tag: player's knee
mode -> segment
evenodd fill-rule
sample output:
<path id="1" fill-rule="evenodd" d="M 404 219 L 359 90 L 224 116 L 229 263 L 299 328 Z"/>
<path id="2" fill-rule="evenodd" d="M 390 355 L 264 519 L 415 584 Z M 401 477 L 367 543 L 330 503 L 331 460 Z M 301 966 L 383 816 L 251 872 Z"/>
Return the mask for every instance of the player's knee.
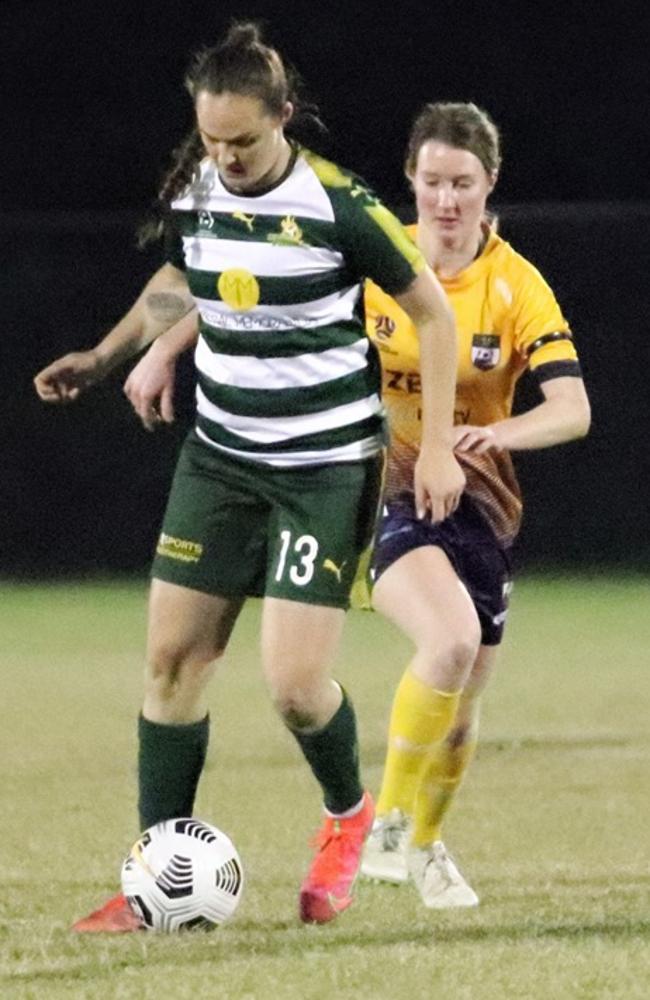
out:
<path id="1" fill-rule="evenodd" d="M 312 732 L 320 728 L 318 719 L 316 714 L 305 709 L 294 706 L 283 706 L 279 708 L 281 716 L 286 726 L 294 732 L 301 732 L 305 733 Z"/>
<path id="2" fill-rule="evenodd" d="M 472 633 L 458 633 L 450 632 L 443 636 L 439 634 L 424 642 L 418 643 L 418 658 L 423 665 L 433 682 L 445 687 L 455 688 L 462 687 L 469 676 L 479 648 L 480 636 L 477 630 L 476 636 Z"/>
<path id="3" fill-rule="evenodd" d="M 276 710 L 287 727 L 294 731 L 305 732 L 319 728 L 319 716 L 318 707 L 309 693 L 295 688 L 291 690 L 276 690 L 272 692 L 272 699 Z"/>
<path id="4" fill-rule="evenodd" d="M 157 643 L 149 652 L 147 663 L 145 685 L 148 691 L 155 691 L 158 697 L 164 699 L 173 697 L 180 689 L 188 687 L 202 687 L 212 674 L 216 660 L 222 655 L 224 651 L 205 647 L 188 647 L 173 643 Z"/>
<path id="5" fill-rule="evenodd" d="M 480 641 L 480 632 L 477 628 L 476 631 L 453 636 L 447 644 L 447 657 L 450 664 L 468 676 L 471 671 L 479 649 Z"/>

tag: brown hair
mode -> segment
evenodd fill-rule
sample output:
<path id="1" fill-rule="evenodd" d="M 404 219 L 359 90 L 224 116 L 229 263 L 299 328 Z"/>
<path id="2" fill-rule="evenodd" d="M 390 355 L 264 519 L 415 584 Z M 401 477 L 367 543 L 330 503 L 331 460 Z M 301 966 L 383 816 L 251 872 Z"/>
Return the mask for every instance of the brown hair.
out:
<path id="1" fill-rule="evenodd" d="M 223 41 L 212 47 L 203 49 L 194 56 L 185 80 L 185 85 L 193 100 L 202 90 L 214 95 L 228 92 L 258 98 L 270 115 L 281 115 L 286 103 L 290 98 L 291 84 L 290 75 L 277 51 L 264 43 L 260 27 L 255 22 L 234 22 Z"/>
<path id="2" fill-rule="evenodd" d="M 199 93 L 204 91 L 216 95 L 226 92 L 258 98 L 270 115 L 281 115 L 287 102 L 291 102 L 294 108 L 291 124 L 294 132 L 303 127 L 322 134 L 325 130 L 314 105 L 304 104 L 299 96 L 300 80 L 297 73 L 283 61 L 277 50 L 263 43 L 261 26 L 251 21 L 234 21 L 225 36 L 216 46 L 201 50 L 193 57 L 185 79 L 185 86 L 194 101 Z M 198 167 L 205 153 L 198 130 L 194 129 L 172 153 L 172 165 L 163 178 L 153 212 L 154 217 L 140 228 L 139 245 L 144 245 L 162 234 L 165 216 L 170 202 L 182 192 L 197 176 Z"/>
<path id="3" fill-rule="evenodd" d="M 464 149 L 476 155 L 489 175 L 493 175 L 498 171 L 501 161 L 499 131 L 487 112 L 472 103 L 437 102 L 426 104 L 414 121 L 408 141 L 405 165 L 406 174 L 411 177 L 415 171 L 419 152 L 423 144 L 431 140 L 437 140 L 455 148 Z"/>

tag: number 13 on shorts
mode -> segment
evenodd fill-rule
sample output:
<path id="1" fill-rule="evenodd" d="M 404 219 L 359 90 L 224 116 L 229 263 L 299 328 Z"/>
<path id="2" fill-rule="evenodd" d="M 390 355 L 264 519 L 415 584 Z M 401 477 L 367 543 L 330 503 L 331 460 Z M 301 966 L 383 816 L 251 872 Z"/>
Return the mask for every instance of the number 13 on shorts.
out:
<path id="1" fill-rule="evenodd" d="M 291 582 L 297 586 L 305 586 L 310 583 L 314 575 L 315 563 L 319 550 L 318 542 L 313 535 L 303 534 L 294 540 L 292 534 L 289 530 L 285 529 L 280 532 L 281 545 L 274 578 L 277 583 L 282 582 L 286 572 Z"/>
<path id="2" fill-rule="evenodd" d="M 274 512 L 267 525 L 266 595 L 307 603 L 346 609 L 349 605 L 349 597 L 359 562 L 371 543 L 377 513 L 383 466 L 383 454 L 361 462 L 318 467 L 309 470 L 309 490 L 305 489 L 305 473 L 294 483 L 282 483 L 282 496 L 278 492 Z"/>

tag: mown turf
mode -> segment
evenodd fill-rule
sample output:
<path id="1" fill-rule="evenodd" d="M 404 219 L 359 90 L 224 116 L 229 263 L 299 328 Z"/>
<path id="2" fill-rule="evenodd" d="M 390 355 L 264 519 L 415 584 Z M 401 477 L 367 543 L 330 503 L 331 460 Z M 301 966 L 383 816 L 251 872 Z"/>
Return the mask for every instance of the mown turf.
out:
<path id="1" fill-rule="evenodd" d="M 292 1000 L 331 998 L 443 998 L 453 1000 L 644 998 L 650 997 L 650 827 L 648 707 L 649 702 L 650 586 L 643 580 L 567 578 L 521 580 L 516 590 L 500 669 L 485 699 L 481 749 L 446 828 L 446 840 L 482 898 L 478 911 L 435 915 L 422 909 L 413 890 L 361 883 L 356 906 L 327 928 L 301 927 L 296 916 L 296 891 L 309 855 L 307 841 L 319 819 L 319 796 L 292 740 L 276 720 L 265 696 L 257 661 L 258 603 L 246 607 L 211 695 L 213 738 L 196 812 L 231 834 L 243 857 L 247 882 L 242 904 L 232 923 L 211 934 L 78 937 L 69 932 L 70 923 L 116 890 L 121 860 L 135 835 L 135 718 L 139 705 L 146 594 L 142 583 L 2 587 L 2 681 L 0 857 L 0 998 L 20 998 Z M 364 770 L 370 787 L 378 789 L 390 695 L 408 655 L 408 645 L 376 614 L 357 612 L 350 614 L 338 674 L 354 697 L 361 729 Z"/>

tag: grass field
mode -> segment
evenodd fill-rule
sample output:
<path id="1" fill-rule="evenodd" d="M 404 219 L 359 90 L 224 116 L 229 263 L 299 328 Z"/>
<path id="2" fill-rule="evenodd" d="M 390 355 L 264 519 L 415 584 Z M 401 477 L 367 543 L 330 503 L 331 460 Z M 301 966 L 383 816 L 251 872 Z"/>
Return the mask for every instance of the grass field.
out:
<path id="1" fill-rule="evenodd" d="M 139 705 L 146 594 L 142 583 L 2 587 L 2 680 L 0 858 L 0 998 L 23 998 L 309 1000 L 320 998 L 442 998 L 446 1000 L 650 998 L 650 759 L 649 714 L 650 584 L 640 579 L 527 579 L 517 585 L 499 674 L 486 695 L 480 751 L 446 828 L 446 841 L 482 898 L 478 910 L 436 915 L 422 909 L 413 889 L 361 884 L 357 904 L 331 926 L 301 927 L 296 916 L 296 890 L 309 856 L 307 841 L 319 819 L 319 796 L 292 740 L 274 717 L 262 687 L 256 652 L 259 604 L 246 607 L 211 698 L 214 737 L 195 812 L 229 832 L 240 850 L 248 881 L 234 922 L 211 934 L 76 937 L 69 924 L 116 890 L 121 860 L 135 835 L 135 718 Z M 378 788 L 389 699 L 409 653 L 406 643 L 378 616 L 357 611 L 349 616 L 338 675 L 353 695 L 359 716 L 365 777 L 373 790 Z"/>

